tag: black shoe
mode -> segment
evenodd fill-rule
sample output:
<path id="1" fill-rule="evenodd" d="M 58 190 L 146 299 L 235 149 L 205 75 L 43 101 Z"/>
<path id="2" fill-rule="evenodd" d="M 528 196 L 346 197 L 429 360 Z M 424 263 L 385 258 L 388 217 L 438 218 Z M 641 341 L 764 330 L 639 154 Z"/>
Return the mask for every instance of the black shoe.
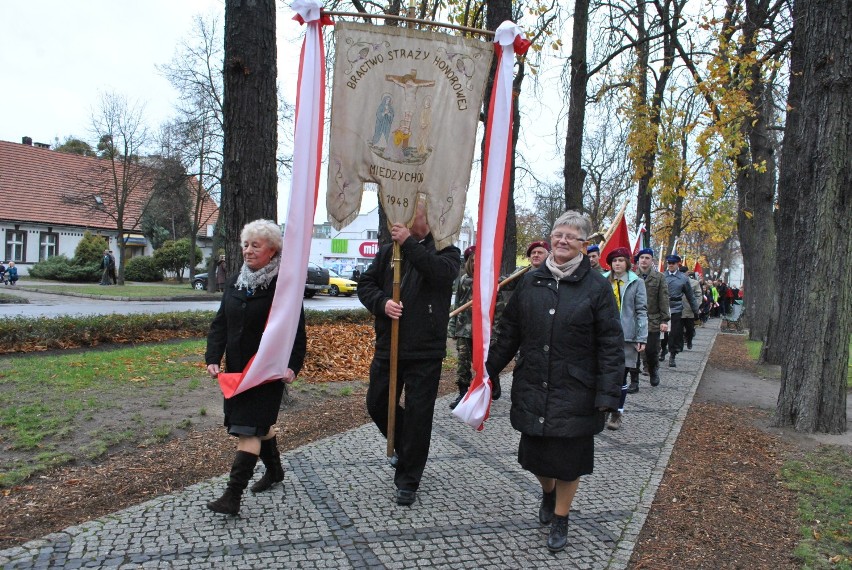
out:
<path id="1" fill-rule="evenodd" d="M 564 516 L 555 516 L 552 522 L 550 533 L 547 540 L 547 547 L 550 552 L 559 552 L 565 549 L 567 545 L 567 529 L 568 515 Z"/>
<path id="2" fill-rule="evenodd" d="M 631 382 L 628 388 L 627 389 L 627 393 L 629 394 L 633 394 L 638 393 L 639 389 L 639 385 L 638 382 Z"/>
<path id="3" fill-rule="evenodd" d="M 416 498 L 416 491 L 412 490 L 404 489 L 397 489 L 396 494 L 396 501 L 398 505 L 409 506 L 415 502 Z"/>
<path id="4" fill-rule="evenodd" d="M 686 347 L 688 350 L 692 350 L 692 343 L 690 342 L 689 341 L 686 345 Z"/>
<path id="5" fill-rule="evenodd" d="M 554 514 L 556 494 L 554 490 L 548 493 L 543 491 L 539 512 L 539 519 L 542 524 L 548 524 L 552 521 Z"/>
<path id="6" fill-rule="evenodd" d="M 465 396 L 465 394 L 459 394 L 455 400 L 448 405 L 451 410 L 456 408 L 458 404 L 462 401 Z"/>
<path id="7" fill-rule="evenodd" d="M 499 377 L 495 378 L 491 378 L 492 384 L 492 400 L 498 400 L 501 396 L 502 392 Z"/>
<path id="8" fill-rule="evenodd" d="M 669 359 L 668 366 L 672 368 L 674 368 L 676 367 L 675 358 L 675 354 L 671 354 Z"/>
<path id="9" fill-rule="evenodd" d="M 656 370 L 651 373 L 650 378 L 650 383 L 652 387 L 658 386 L 660 383 L 660 379 L 659 374 L 657 370 Z"/>

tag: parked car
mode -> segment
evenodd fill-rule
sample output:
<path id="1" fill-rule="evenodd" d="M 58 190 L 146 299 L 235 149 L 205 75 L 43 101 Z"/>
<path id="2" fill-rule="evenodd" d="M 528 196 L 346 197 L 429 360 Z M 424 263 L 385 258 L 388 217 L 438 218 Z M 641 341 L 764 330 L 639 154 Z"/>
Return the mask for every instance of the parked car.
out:
<path id="1" fill-rule="evenodd" d="M 196 290 L 206 290 L 208 281 L 208 273 L 201 273 L 196 275 L 191 284 L 192 288 Z"/>
<path id="2" fill-rule="evenodd" d="M 329 288 L 329 271 L 312 263 L 309 263 L 307 274 L 307 279 L 304 293 L 304 297 L 311 298 L 319 291 Z M 191 284 L 192 288 L 199 290 L 206 290 L 208 285 L 208 273 L 200 273 L 196 275 Z"/>
<path id="3" fill-rule="evenodd" d="M 332 296 L 337 296 L 341 294 L 348 297 L 351 296 L 357 292 L 357 282 L 342 277 L 333 270 L 329 270 L 329 284 L 328 288 L 322 291 Z"/>

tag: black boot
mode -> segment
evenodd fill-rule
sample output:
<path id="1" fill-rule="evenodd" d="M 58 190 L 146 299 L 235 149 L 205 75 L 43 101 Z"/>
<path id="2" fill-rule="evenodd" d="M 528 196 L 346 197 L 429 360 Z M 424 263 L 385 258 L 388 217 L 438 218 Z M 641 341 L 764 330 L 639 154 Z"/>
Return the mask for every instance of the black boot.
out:
<path id="1" fill-rule="evenodd" d="M 458 386 L 459 390 L 459 394 L 457 397 L 449 406 L 450 409 L 455 409 L 459 403 L 463 400 L 469 388 L 469 385 L 460 385 Z"/>
<path id="2" fill-rule="evenodd" d="M 650 383 L 652 387 L 654 386 L 658 386 L 660 382 L 660 380 L 659 373 L 657 369 L 655 369 L 650 372 Z"/>
<path id="3" fill-rule="evenodd" d="M 269 439 L 261 441 L 260 458 L 266 468 L 264 475 L 254 484 L 249 489 L 254 493 L 266 491 L 276 483 L 283 481 L 284 477 L 284 473 L 279 451 L 277 445 L 277 435 Z"/>
<path id="4" fill-rule="evenodd" d="M 539 512 L 539 519 L 542 524 L 548 524 L 552 521 L 554 514 L 556 494 L 555 489 L 550 492 L 543 492 Z"/>
<path id="5" fill-rule="evenodd" d="M 549 551 L 554 552 L 559 552 L 565 549 L 567 542 L 567 529 L 568 515 L 564 516 L 558 516 L 558 515 L 553 518 L 551 529 L 546 543 Z"/>
<path id="6" fill-rule="evenodd" d="M 627 391 L 630 394 L 638 393 L 639 389 L 639 373 L 638 369 L 632 368 L 629 371 L 630 380 L 630 384 Z"/>
<path id="7" fill-rule="evenodd" d="M 239 511 L 242 494 L 248 484 L 251 477 L 258 458 L 258 456 L 244 451 L 238 451 L 230 472 L 230 477 L 225 492 L 221 497 L 214 501 L 207 503 L 207 508 L 218 513 L 234 515 L 238 515 Z"/>
<path id="8" fill-rule="evenodd" d="M 671 353 L 670 356 L 668 364 L 668 366 L 673 368 L 676 367 L 675 358 L 675 353 Z"/>

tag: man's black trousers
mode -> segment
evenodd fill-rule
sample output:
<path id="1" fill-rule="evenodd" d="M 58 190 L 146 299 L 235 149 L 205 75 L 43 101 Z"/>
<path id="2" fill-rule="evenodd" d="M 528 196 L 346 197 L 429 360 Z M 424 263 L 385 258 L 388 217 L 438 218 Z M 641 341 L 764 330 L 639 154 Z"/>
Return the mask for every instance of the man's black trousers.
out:
<path id="1" fill-rule="evenodd" d="M 670 328 L 669 332 L 664 334 L 663 347 L 668 349 L 669 354 L 677 354 L 683 351 L 684 343 L 684 337 L 683 322 L 681 317 L 682 313 L 680 312 L 672 312 L 670 316 Z"/>
<path id="2" fill-rule="evenodd" d="M 396 467 L 395 484 L 398 489 L 417 490 L 427 461 L 430 446 L 434 408 L 440 381 L 442 359 L 418 359 L 414 360 L 399 360 L 397 366 L 397 384 L 394 446 L 399 459 Z M 366 399 L 366 403 L 369 414 L 383 435 L 387 438 L 390 360 L 374 358 L 370 370 L 370 381 Z M 405 408 L 399 405 L 400 395 L 405 388 Z"/>

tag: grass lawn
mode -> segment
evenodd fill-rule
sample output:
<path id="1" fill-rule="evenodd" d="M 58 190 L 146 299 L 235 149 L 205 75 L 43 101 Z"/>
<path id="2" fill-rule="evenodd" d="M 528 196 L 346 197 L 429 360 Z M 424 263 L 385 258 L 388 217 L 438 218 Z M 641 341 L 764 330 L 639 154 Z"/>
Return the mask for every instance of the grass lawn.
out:
<path id="1" fill-rule="evenodd" d="M 824 446 L 798 460 L 787 462 L 782 470 L 785 484 L 798 493 L 801 540 L 795 554 L 803 563 L 803 568 L 813 568 L 852 569 L 852 454 L 840 447 Z"/>
<path id="2" fill-rule="evenodd" d="M 762 342 L 758 341 L 746 340 L 745 343 L 750 357 L 756 362 L 758 360 L 762 346 Z M 852 337 L 850 337 L 849 346 L 849 359 L 847 369 L 847 388 L 852 389 Z"/>
<path id="3" fill-rule="evenodd" d="M 102 286 L 95 284 L 51 285 L 23 286 L 34 288 L 41 292 L 52 293 L 73 293 L 98 296 L 116 296 L 140 299 L 149 298 L 183 296 L 197 296 L 201 298 L 211 298 L 219 295 L 195 290 L 188 281 L 184 284 L 170 283 L 142 284 L 127 284 L 123 286 Z"/>
<path id="4" fill-rule="evenodd" d="M 203 408 L 179 410 L 175 402 L 205 391 L 215 395 L 216 390 L 206 375 L 203 356 L 205 340 L 193 340 L 105 350 L 91 350 L 55 355 L 42 354 L 0 358 L 0 445 L 4 450 L 0 463 L 0 486 L 14 484 L 30 474 L 67 461 L 93 459 L 104 453 L 111 445 L 164 439 L 175 429 L 187 428 L 197 416 L 207 414 Z"/>

